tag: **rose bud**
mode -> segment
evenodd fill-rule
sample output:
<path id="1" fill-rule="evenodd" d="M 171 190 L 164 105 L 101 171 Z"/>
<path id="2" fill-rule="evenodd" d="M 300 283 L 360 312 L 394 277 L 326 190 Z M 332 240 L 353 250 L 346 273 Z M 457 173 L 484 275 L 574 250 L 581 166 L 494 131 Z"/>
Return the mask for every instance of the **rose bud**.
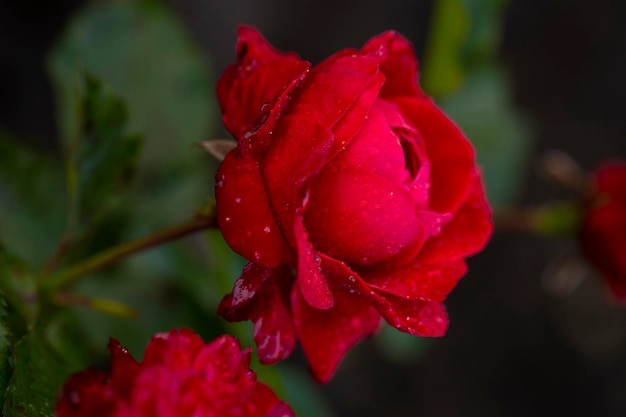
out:
<path id="1" fill-rule="evenodd" d="M 602 166 L 592 174 L 592 201 L 583 215 L 580 232 L 580 240 L 581 246 L 587 258 L 602 275 L 613 296 L 617 299 L 626 302 L 626 163 L 609 163 Z"/>
<path id="2" fill-rule="evenodd" d="M 108 347 L 112 357 L 111 371 L 105 372 L 89 369 L 71 376 L 65 386 L 56 407 L 56 417 L 230 417 L 294 417 L 295 415 L 287 405 L 279 401 L 269 387 L 256 381 L 255 373 L 249 369 L 250 349 L 241 351 L 237 340 L 227 335 L 221 336 L 206 345 L 195 332 L 183 329 L 155 335 L 145 350 L 143 362 L 139 363 L 114 339 L 110 340 Z"/>
<path id="3" fill-rule="evenodd" d="M 276 51 L 256 30 L 244 26 L 238 30 L 237 62 L 226 69 L 216 87 L 225 125 L 237 141 L 237 147 L 227 154 L 216 175 L 216 195 L 219 225 L 229 247 L 250 261 L 228 295 L 221 302 L 220 314 L 230 321 L 253 320 L 254 336 L 262 363 L 273 363 L 290 355 L 298 338 L 317 381 L 328 381 L 343 356 L 354 344 L 377 330 L 381 317 L 400 331 L 423 336 L 442 336 L 449 323 L 442 302 L 466 270 L 464 258 L 481 250 L 492 233 L 491 213 L 475 162 L 473 147 L 454 124 L 423 93 L 417 83 L 417 62 L 410 43 L 395 32 L 387 32 L 370 40 L 361 50 L 342 50 L 314 67 L 294 54 Z"/>

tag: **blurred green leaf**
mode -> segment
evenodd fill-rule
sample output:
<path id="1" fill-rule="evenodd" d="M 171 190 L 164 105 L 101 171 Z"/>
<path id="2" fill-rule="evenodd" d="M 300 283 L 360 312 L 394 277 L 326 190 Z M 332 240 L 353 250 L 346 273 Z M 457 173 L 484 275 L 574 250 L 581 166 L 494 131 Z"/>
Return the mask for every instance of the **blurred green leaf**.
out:
<path id="1" fill-rule="evenodd" d="M 503 71 L 495 67 L 473 72 L 462 89 L 438 103 L 462 129 L 476 147 L 478 162 L 482 169 L 489 197 L 492 204 L 497 206 L 512 202 L 521 190 L 524 169 L 527 165 L 532 143 L 532 132 L 528 122 L 513 106 L 508 81 Z"/>
<path id="2" fill-rule="evenodd" d="M 57 88 L 60 112 L 60 124 L 66 140 L 71 136 L 72 119 L 76 116 L 72 111 L 72 81 L 78 65 L 102 80 L 127 103 L 130 116 L 128 129 L 142 133 L 146 140 L 146 152 L 143 158 L 143 167 L 153 173 L 186 165 L 199 152 L 189 153 L 186 146 L 206 139 L 213 120 L 211 116 L 216 110 L 213 101 L 213 87 L 209 80 L 206 63 L 170 10 L 158 2 L 138 1 L 130 2 L 93 3 L 76 16 L 50 56 L 49 67 Z"/>
<path id="3" fill-rule="evenodd" d="M 429 95 L 440 96 L 449 93 L 460 85 L 465 75 L 465 69 L 462 65 L 460 51 L 465 39 L 468 28 L 468 15 L 462 0 L 436 0 L 431 18 L 430 29 L 422 71 L 421 85 Z"/>
<path id="4" fill-rule="evenodd" d="M 53 250 L 55 245 L 54 238 L 62 233 L 64 225 L 64 191 L 63 171 L 59 162 L 54 156 L 38 152 L 25 146 L 20 139 L 0 130 L 0 237 L 6 244 L 10 244 L 13 253 L 26 260 L 32 265 L 40 265 Z"/>
<path id="5" fill-rule="evenodd" d="M 319 384 L 314 383 L 310 375 L 302 370 L 282 364 L 275 368 L 277 368 L 282 388 L 281 398 L 290 405 L 298 417 L 332 417 L 336 414 L 332 412 L 332 408 L 323 394 Z"/>
<path id="6" fill-rule="evenodd" d="M 6 417 L 48 417 L 53 415 L 53 410 L 59 390 L 68 375 L 76 369 L 76 364 L 58 351 L 51 344 L 44 325 L 39 324 L 15 346 L 13 360 L 14 371 L 11 376 L 5 395 L 2 415 Z"/>
<path id="7" fill-rule="evenodd" d="M 97 79 L 90 75 L 85 75 L 84 92 L 81 97 L 81 117 L 79 123 L 78 135 L 70 146 L 68 174 L 68 185 L 72 212 L 74 219 L 70 218 L 70 233 L 74 230 L 73 223 L 77 224 L 79 232 L 82 227 L 96 222 L 104 217 L 114 206 L 120 194 L 128 187 L 141 147 L 141 138 L 136 135 L 131 135 L 126 132 L 127 114 L 124 103 L 107 91 Z"/>
<path id="8" fill-rule="evenodd" d="M 19 258 L 9 253 L 0 244 L 0 293 L 6 303 L 6 315 L 3 315 L 5 319 L 3 323 L 6 327 L 6 332 L 5 336 L 14 343 L 25 335 L 32 326 L 39 312 L 39 300 L 34 278 L 31 274 L 26 264 Z"/>
<path id="9" fill-rule="evenodd" d="M 1 411 L 4 403 L 4 393 L 7 388 L 11 374 L 12 369 L 11 362 L 11 354 L 8 336 L 8 332 L 4 324 L 7 318 L 6 305 L 3 299 L 0 298 L 0 393 L 3 393 L 0 397 L 0 409 Z"/>

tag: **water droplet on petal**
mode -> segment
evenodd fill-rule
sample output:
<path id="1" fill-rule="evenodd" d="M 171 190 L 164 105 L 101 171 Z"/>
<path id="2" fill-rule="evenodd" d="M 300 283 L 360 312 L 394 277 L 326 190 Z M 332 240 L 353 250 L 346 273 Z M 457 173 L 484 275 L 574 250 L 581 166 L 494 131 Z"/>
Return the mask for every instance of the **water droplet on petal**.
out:
<path id="1" fill-rule="evenodd" d="M 269 109 L 269 108 L 271 104 L 270 102 L 264 102 L 260 107 L 259 111 L 263 112 Z"/>
<path id="2" fill-rule="evenodd" d="M 227 222 L 231 222 L 232 220 L 232 218 L 230 217 L 225 217 L 225 221 Z"/>
<path id="3" fill-rule="evenodd" d="M 258 260 L 261 258 L 261 254 L 257 251 L 255 251 L 254 254 L 254 258 Z"/>
<path id="4" fill-rule="evenodd" d="M 237 203 L 241 203 L 242 199 L 239 197 L 237 198 L 235 198 L 235 202 Z"/>
<path id="5" fill-rule="evenodd" d="M 263 230 L 264 230 L 264 232 L 269 234 L 271 230 L 270 226 L 265 226 Z"/>

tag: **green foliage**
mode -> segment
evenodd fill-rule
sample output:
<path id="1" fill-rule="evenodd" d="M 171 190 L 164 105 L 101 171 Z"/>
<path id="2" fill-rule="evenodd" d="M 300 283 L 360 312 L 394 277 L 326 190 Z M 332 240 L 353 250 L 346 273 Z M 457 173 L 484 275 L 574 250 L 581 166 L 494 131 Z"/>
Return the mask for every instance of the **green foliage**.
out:
<path id="1" fill-rule="evenodd" d="M 465 70 L 459 51 L 464 43 L 468 25 L 468 19 L 467 12 L 463 5 L 461 0 L 437 0 L 435 4 L 433 14 L 431 18 L 431 27 L 422 74 L 421 85 L 430 95 L 440 96 L 451 92 L 461 84 L 465 75 Z"/>
<path id="2" fill-rule="evenodd" d="M 512 105 L 508 80 L 503 71 L 496 67 L 492 67 L 470 73 L 464 86 L 454 94 L 441 100 L 440 105 L 461 128 L 475 146 L 478 162 L 482 169 L 491 205 L 499 206 L 511 203 L 516 198 L 521 186 L 522 176 L 527 166 L 531 147 L 532 130 L 528 122 Z"/>
<path id="3" fill-rule="evenodd" d="M 66 351 L 60 351 L 52 344 L 45 325 L 40 323 L 34 327 L 32 331 L 15 345 L 12 359 L 13 363 L 13 370 L 10 381 L 5 393 L 2 415 L 6 417 L 45 417 L 52 416 L 59 388 L 71 372 L 76 371 L 76 363 L 70 359 Z"/>
<path id="4" fill-rule="evenodd" d="M 501 17 L 506 0 L 437 0 L 431 23 L 431 27 L 424 64 L 421 83 L 427 93 L 433 95 L 441 106 L 462 129 L 476 147 L 478 161 L 482 168 L 491 204 L 498 206 L 511 203 L 516 197 L 532 143 L 532 133 L 528 122 L 513 105 L 511 87 L 497 56 L 501 33 Z"/>
<path id="5" fill-rule="evenodd" d="M 12 252 L 32 265 L 40 265 L 53 250 L 56 242 L 51 237 L 59 236 L 63 230 L 65 217 L 62 208 L 64 189 L 63 170 L 59 161 L 50 155 L 43 154 L 20 144 L 20 140 L 0 130 L 0 239 L 11 246 Z"/>
<path id="6" fill-rule="evenodd" d="M 0 293 L 2 296 L 6 314 L 3 314 L 3 324 L 6 332 L 4 336 L 14 343 L 26 334 L 33 324 L 36 319 L 39 312 L 39 303 L 37 290 L 34 279 L 24 262 L 15 256 L 9 253 L 0 245 Z"/>
<path id="7" fill-rule="evenodd" d="M 141 147 L 141 140 L 139 136 L 126 133 L 127 112 L 123 102 L 106 91 L 100 82 L 91 75 L 85 75 L 84 92 L 79 99 L 81 107 L 78 134 L 70 146 L 69 152 L 68 177 L 68 193 L 70 197 L 71 214 L 70 221 L 80 226 L 95 223 L 106 215 L 117 198 L 129 185 Z"/>

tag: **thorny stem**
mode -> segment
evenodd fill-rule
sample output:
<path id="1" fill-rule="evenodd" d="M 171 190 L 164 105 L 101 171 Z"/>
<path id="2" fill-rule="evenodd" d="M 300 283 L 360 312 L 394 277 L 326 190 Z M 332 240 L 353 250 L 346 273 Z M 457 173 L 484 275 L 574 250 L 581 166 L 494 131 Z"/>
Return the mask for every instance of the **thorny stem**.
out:
<path id="1" fill-rule="evenodd" d="M 41 290 L 45 292 L 53 292 L 74 282 L 84 276 L 100 270 L 126 257 L 141 251 L 146 250 L 193 233 L 211 228 L 217 226 L 217 220 L 214 212 L 207 215 L 200 215 L 189 221 L 171 227 L 166 229 L 110 248 L 74 265 L 68 267 L 50 275 L 41 275 L 40 280 Z"/>

